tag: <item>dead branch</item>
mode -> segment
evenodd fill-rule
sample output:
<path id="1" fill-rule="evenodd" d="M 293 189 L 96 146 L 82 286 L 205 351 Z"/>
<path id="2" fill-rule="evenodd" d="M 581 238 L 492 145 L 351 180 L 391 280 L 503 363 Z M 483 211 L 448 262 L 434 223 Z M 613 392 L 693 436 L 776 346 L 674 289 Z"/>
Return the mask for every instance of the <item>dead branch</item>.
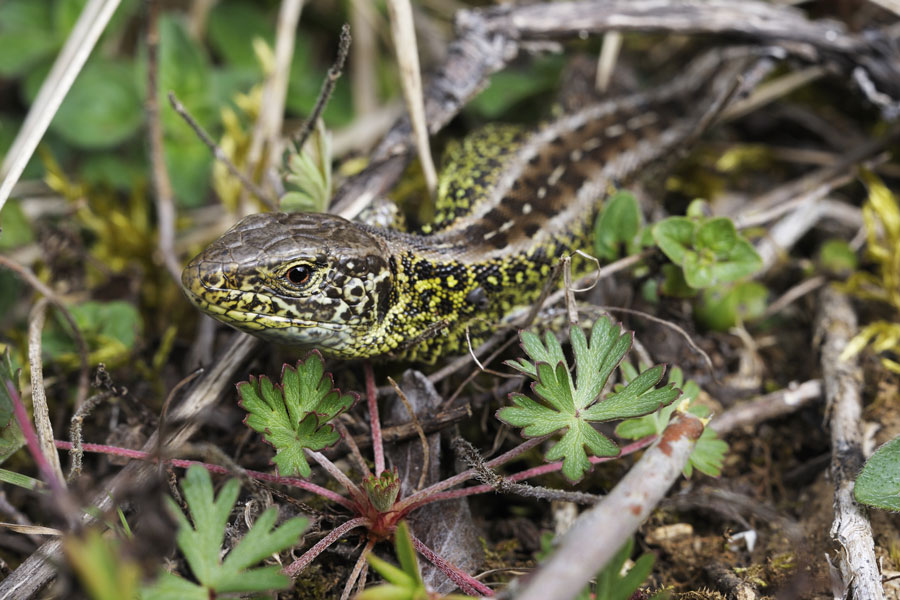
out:
<path id="1" fill-rule="evenodd" d="M 861 402 L 862 372 L 855 357 L 842 360 L 840 356 L 857 330 L 856 316 L 847 296 L 829 286 L 821 294 L 817 330 L 822 341 L 821 360 L 832 441 L 831 473 L 835 488 L 834 505 L 835 518 L 830 533 L 842 548 L 838 561 L 845 589 L 849 591 L 849 598 L 857 600 L 880 600 L 885 597 L 875 556 L 871 525 L 864 510 L 853 498 L 854 481 L 864 461 L 861 444 L 862 438 L 860 425 L 862 408 Z"/>

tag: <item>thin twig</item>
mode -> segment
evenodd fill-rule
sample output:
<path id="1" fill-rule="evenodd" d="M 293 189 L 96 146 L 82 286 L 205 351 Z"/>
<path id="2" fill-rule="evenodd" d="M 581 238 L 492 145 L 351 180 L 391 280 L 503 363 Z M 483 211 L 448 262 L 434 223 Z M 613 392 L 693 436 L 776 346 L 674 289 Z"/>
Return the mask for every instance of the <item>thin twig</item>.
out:
<path id="1" fill-rule="evenodd" d="M 341 419 L 335 420 L 335 426 L 340 434 L 343 441 L 350 450 L 350 455 L 358 468 L 363 478 L 367 479 L 373 476 L 353 437 Z"/>
<path id="2" fill-rule="evenodd" d="M 82 428 L 84 419 L 92 412 L 94 408 L 102 402 L 116 395 L 111 391 L 104 391 L 88 398 L 76 411 L 70 421 L 70 427 L 69 434 L 72 445 L 72 449 L 70 452 L 70 463 L 68 480 L 71 481 L 81 475 L 83 456 L 83 449 Z"/>
<path id="3" fill-rule="evenodd" d="M 145 32 L 147 55 L 147 89 L 145 101 L 145 110 L 147 117 L 152 179 L 155 190 L 155 200 L 159 234 L 158 247 L 164 266 L 176 283 L 180 284 L 181 269 L 175 254 L 174 246 L 175 238 L 175 210 L 172 185 L 165 163 L 163 133 L 158 102 L 158 94 L 159 0 L 146 0 L 146 21 Z"/>
<path id="4" fill-rule="evenodd" d="M 335 86 L 342 73 L 351 44 L 350 25 L 343 24 L 341 31 L 337 57 L 329 69 L 312 111 L 298 132 L 293 136 L 295 151 L 300 152 L 314 129 L 332 94 Z"/>
<path id="5" fill-rule="evenodd" d="M 32 308 L 29 318 L 29 341 L 28 352 L 31 380 L 33 415 L 41 449 L 61 483 L 65 481 L 57 452 L 53 444 L 54 437 L 49 415 L 49 408 L 47 402 L 43 379 L 42 349 L 41 338 L 46 315 L 47 297 L 38 300 Z"/>
<path id="6" fill-rule="evenodd" d="M 358 580 L 360 581 L 359 592 L 364 586 L 364 580 L 361 576 L 367 565 L 367 558 L 374 546 L 376 541 L 375 539 L 369 539 L 360 554 L 346 582 L 341 595 L 341 600 L 348 600 L 352 592 L 354 586 Z"/>
<path id="7" fill-rule="evenodd" d="M 0 254 L 0 266 L 3 266 L 17 274 L 22 279 L 38 292 L 48 299 L 61 313 L 71 329 L 71 333 L 77 345 L 80 359 L 80 370 L 75 406 L 80 406 L 87 397 L 89 377 L 88 348 L 83 336 L 74 318 L 61 299 L 54 291 L 38 279 L 31 270 Z"/>
<path id="8" fill-rule="evenodd" d="M 210 136 L 188 111 L 172 91 L 168 92 L 168 98 L 172 107 L 193 130 L 200 140 L 208 147 L 215 159 L 220 161 L 227 169 L 231 175 L 239 179 L 243 186 L 252 194 L 259 198 L 271 210 L 276 210 L 277 203 L 270 195 L 243 174 L 233 163 L 219 146 L 214 142 Z"/>
<path id="9" fill-rule="evenodd" d="M 405 394 L 393 378 L 388 377 L 388 380 L 401 400 L 410 416 L 413 425 L 416 431 L 421 443 L 423 454 L 423 462 L 420 474 L 419 480 L 416 486 L 415 491 L 421 490 L 424 484 L 426 475 L 428 473 L 430 460 L 430 450 L 428 441 L 423 429 L 420 424 L 417 416 Z"/>
<path id="10" fill-rule="evenodd" d="M 170 391 L 166 398 L 160 412 L 159 420 L 157 426 L 157 443 L 156 452 L 157 456 L 162 457 L 163 448 L 163 444 L 166 439 L 166 421 L 170 406 L 174 399 L 182 388 L 204 372 L 204 368 L 197 368 L 185 377 L 180 380 Z"/>
<path id="11" fill-rule="evenodd" d="M 822 396 L 822 380 L 815 379 L 798 384 L 792 384 L 785 388 L 757 398 L 739 403 L 732 408 L 715 417 L 708 426 L 723 436 L 740 427 L 756 425 L 765 421 L 793 413 Z"/>

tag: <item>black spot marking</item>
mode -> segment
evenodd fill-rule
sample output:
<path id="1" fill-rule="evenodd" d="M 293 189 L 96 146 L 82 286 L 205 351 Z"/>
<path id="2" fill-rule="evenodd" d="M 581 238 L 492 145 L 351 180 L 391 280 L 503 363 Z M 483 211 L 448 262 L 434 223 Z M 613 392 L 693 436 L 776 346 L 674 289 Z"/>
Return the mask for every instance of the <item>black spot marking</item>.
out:
<path id="1" fill-rule="evenodd" d="M 508 236 L 504 233 L 498 233 L 489 240 L 489 243 L 495 248 L 499 250 L 504 248 L 509 244 Z"/>
<path id="2" fill-rule="evenodd" d="M 531 237 L 536 235 L 540 229 L 540 225 L 533 223 L 529 223 L 524 226 L 523 230 L 526 236 Z"/>

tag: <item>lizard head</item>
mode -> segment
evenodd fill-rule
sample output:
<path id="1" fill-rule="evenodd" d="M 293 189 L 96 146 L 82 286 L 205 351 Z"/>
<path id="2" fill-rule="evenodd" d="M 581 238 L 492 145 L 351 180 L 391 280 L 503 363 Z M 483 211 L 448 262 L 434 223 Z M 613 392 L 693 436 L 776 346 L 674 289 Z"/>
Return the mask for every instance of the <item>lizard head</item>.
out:
<path id="1" fill-rule="evenodd" d="M 200 310 L 231 326 L 274 342 L 301 347 L 316 347 L 333 356 L 346 357 L 366 356 L 364 344 L 373 346 L 372 336 L 390 305 L 393 279 L 388 250 L 383 240 L 363 227 L 336 216 L 318 213 L 262 213 L 246 217 L 189 262 L 182 274 L 182 286 L 187 296 Z"/>

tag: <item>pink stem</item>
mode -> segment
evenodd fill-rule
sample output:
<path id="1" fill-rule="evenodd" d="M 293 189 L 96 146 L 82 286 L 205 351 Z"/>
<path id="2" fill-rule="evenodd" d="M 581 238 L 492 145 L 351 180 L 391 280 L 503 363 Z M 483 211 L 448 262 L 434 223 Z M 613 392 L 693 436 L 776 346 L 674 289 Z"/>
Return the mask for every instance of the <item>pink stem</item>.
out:
<path id="1" fill-rule="evenodd" d="M 493 597 L 493 591 L 489 588 L 440 556 L 435 553 L 411 533 L 410 534 L 415 549 L 450 578 L 466 594 L 472 596 Z"/>
<path id="2" fill-rule="evenodd" d="M 370 361 L 364 361 L 364 368 L 367 398 L 371 427 L 371 433 L 375 466 L 375 475 L 379 477 L 385 469 L 385 460 L 383 448 L 380 420 L 377 403 L 377 394 L 373 370 Z"/>
<path id="3" fill-rule="evenodd" d="M 350 500 L 330 490 L 298 478 L 286 477 L 250 470 L 244 470 L 249 476 L 256 479 L 298 488 L 320 495 L 347 508 L 352 511 L 356 511 L 356 505 Z M 157 462 L 156 458 L 149 453 L 142 451 L 98 444 L 86 443 L 81 446 L 87 451 L 119 456 L 133 459 Z M 164 462 L 180 468 L 187 468 L 193 465 L 200 465 L 212 473 L 227 474 L 233 473 L 224 467 L 203 462 L 179 459 L 168 459 Z M 71 442 L 55 440 L 56 447 L 65 450 L 71 450 L 73 445 Z"/>
<path id="4" fill-rule="evenodd" d="M 394 510 L 399 511 L 403 510 L 407 512 L 410 506 L 423 504 L 425 500 L 438 492 L 442 491 L 464 482 L 475 476 L 475 469 L 469 469 L 456 475 L 441 481 L 409 496 L 396 504 Z M 521 454 L 538 445 L 547 438 L 543 437 L 530 439 L 485 464 L 486 467 L 491 468 L 508 462 Z"/>
<path id="5" fill-rule="evenodd" d="M 41 450 L 37 435 L 28 416 L 24 405 L 12 381 L 6 380 L 6 387 L 12 401 L 14 413 L 21 429 L 27 446 L 37 466 L 42 478 L 55 495 L 61 498 L 67 491 L 60 481 L 56 474 Z"/>
<path id="6" fill-rule="evenodd" d="M 335 528 L 312 547 L 299 558 L 284 569 L 284 573 L 293 578 L 318 556 L 322 551 L 345 535 L 346 533 L 355 528 L 368 525 L 369 521 L 363 517 L 357 517 L 346 522 Z"/>
<path id="7" fill-rule="evenodd" d="M 495 487 L 488 485 L 478 485 L 434 494 L 406 508 L 406 512 L 410 512 L 416 508 L 428 503 L 459 498 L 494 491 Z M 590 463 L 597 464 L 615 460 L 650 446 L 659 436 L 651 435 L 623 447 L 618 455 L 610 457 L 589 457 Z M 562 467 L 562 461 L 546 464 L 513 474 L 505 478 L 508 482 L 516 482 L 552 472 L 559 471 Z"/>
<path id="8" fill-rule="evenodd" d="M 313 451 L 307 449 L 307 454 L 311 457 L 333 477 L 337 481 L 348 490 L 349 493 L 359 502 L 365 504 L 367 496 L 363 491 L 326 457 L 321 453 Z"/>

